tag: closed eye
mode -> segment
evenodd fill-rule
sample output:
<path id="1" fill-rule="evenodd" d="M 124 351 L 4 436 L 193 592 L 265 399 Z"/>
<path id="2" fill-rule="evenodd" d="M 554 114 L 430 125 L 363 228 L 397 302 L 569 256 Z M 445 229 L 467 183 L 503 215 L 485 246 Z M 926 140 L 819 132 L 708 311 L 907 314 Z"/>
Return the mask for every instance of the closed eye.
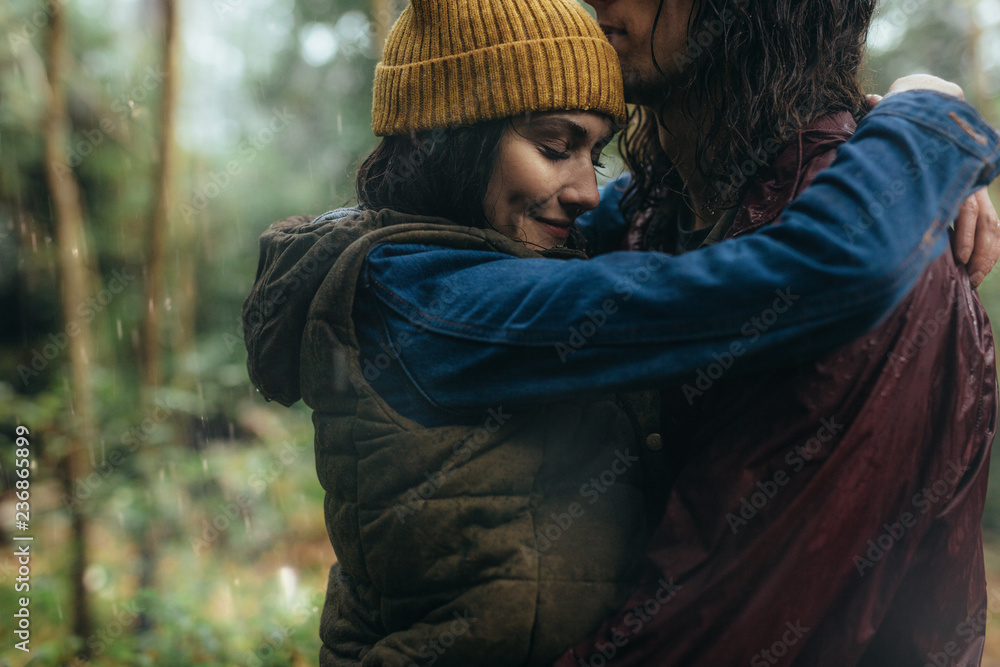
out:
<path id="1" fill-rule="evenodd" d="M 558 161 L 566 160 L 570 158 L 570 155 L 568 151 L 562 151 L 543 144 L 539 146 L 542 155 L 551 160 Z"/>

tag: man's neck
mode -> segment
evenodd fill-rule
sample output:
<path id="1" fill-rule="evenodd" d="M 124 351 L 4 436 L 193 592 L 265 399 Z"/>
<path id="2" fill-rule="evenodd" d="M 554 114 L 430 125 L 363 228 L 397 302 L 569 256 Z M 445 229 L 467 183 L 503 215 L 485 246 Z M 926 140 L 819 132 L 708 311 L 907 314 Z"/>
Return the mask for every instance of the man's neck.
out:
<path id="1" fill-rule="evenodd" d="M 684 185 L 692 207 L 695 230 L 713 226 L 722 218 L 724 211 L 714 210 L 707 199 L 710 192 L 710 188 L 696 162 L 696 150 L 698 138 L 703 135 L 705 128 L 673 105 L 668 103 L 662 107 L 657 115 L 661 147 L 671 159 Z M 703 164 L 711 157 L 712 150 L 710 146 L 706 154 L 701 156 Z M 695 114 L 700 118 L 704 118 L 706 114 Z"/>

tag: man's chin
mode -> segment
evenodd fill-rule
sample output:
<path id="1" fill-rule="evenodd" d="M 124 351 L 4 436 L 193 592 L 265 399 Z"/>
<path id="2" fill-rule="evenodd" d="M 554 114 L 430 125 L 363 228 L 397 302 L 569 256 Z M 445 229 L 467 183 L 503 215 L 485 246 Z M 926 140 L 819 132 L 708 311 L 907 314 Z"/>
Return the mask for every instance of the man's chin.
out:
<path id="1" fill-rule="evenodd" d="M 653 79 L 648 76 L 632 76 L 628 73 L 623 72 L 624 96 L 626 103 L 636 105 L 653 107 L 663 103 L 668 98 L 670 85 L 668 80 L 657 73 Z"/>

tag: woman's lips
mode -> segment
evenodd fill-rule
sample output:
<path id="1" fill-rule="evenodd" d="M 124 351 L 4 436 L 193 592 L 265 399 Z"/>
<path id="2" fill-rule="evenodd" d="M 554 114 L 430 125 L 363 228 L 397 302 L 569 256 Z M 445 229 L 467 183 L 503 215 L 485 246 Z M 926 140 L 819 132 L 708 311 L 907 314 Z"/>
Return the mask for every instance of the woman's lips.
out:
<path id="1" fill-rule="evenodd" d="M 562 240 L 568 238 L 570 234 L 570 229 L 573 225 L 573 221 L 558 221 L 539 218 L 535 218 L 547 231 L 552 237 Z"/>

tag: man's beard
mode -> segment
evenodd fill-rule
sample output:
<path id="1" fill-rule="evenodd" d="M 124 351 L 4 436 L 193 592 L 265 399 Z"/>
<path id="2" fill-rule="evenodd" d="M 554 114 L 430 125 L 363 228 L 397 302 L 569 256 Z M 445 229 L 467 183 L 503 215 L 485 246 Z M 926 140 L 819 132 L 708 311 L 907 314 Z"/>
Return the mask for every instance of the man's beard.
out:
<path id="1" fill-rule="evenodd" d="M 623 63 L 622 68 L 625 101 L 630 104 L 634 104 L 653 107 L 663 104 L 668 99 L 673 82 L 654 68 L 648 70 L 630 66 Z"/>

